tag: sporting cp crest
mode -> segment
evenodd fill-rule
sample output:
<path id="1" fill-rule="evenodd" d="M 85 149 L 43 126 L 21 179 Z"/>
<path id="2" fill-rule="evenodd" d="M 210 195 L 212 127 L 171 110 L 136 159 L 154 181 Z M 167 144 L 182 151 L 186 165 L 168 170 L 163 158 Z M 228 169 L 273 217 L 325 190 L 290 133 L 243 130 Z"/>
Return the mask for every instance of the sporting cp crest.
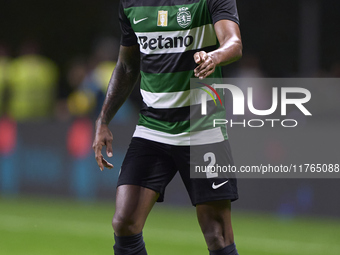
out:
<path id="1" fill-rule="evenodd" d="M 181 7 L 183 8 L 179 8 L 179 10 L 177 14 L 177 21 L 179 25 L 183 28 L 186 28 L 191 22 L 191 14 L 187 7 Z"/>

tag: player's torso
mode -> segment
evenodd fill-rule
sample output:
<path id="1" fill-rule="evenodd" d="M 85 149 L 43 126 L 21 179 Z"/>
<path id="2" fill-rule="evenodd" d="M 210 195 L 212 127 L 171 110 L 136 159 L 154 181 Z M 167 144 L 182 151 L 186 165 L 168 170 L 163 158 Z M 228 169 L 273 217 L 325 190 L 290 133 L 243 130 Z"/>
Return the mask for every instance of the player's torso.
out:
<path id="1" fill-rule="evenodd" d="M 157 93 L 171 92 L 188 90 L 190 78 L 194 78 L 193 71 L 197 65 L 194 61 L 193 56 L 195 52 L 202 50 L 208 52 L 216 49 L 217 39 L 206 0 L 122 0 L 123 9 L 126 16 L 130 22 L 131 26 L 135 33 L 140 46 L 141 58 L 141 74 L 142 76 L 141 89 L 145 91 Z"/>
<path id="2" fill-rule="evenodd" d="M 197 66 L 193 57 L 196 51 L 204 51 L 209 52 L 215 50 L 217 46 L 217 40 L 210 12 L 206 0 L 122 0 L 125 15 L 129 21 L 140 45 L 141 65 L 141 82 L 140 86 L 144 104 L 142 108 L 139 121 L 134 136 L 141 137 L 160 142 L 181 145 L 188 145 L 190 138 L 190 124 L 189 119 L 191 102 L 190 97 L 190 78 L 194 77 L 194 70 Z M 220 77 L 221 73 L 218 67 L 212 77 Z"/>

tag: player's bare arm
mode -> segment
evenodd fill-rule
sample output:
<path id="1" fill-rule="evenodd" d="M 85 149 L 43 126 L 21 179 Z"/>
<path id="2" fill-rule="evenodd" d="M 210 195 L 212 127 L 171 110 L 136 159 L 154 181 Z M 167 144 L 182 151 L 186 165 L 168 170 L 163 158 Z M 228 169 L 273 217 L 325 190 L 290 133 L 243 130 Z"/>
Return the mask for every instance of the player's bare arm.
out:
<path id="1" fill-rule="evenodd" d="M 201 79 L 205 78 L 212 74 L 215 70 L 215 66 L 221 66 L 226 65 L 238 60 L 242 55 L 242 45 L 241 36 L 240 32 L 239 25 L 232 21 L 228 20 L 221 20 L 216 22 L 214 26 L 215 30 L 220 46 L 217 50 L 207 53 L 205 51 L 201 51 L 194 54 L 194 59 L 198 66 L 194 69 L 195 76 Z"/>
<path id="2" fill-rule="evenodd" d="M 135 45 L 129 47 L 121 46 L 119 54 L 119 58 L 115 69 L 109 83 L 108 88 L 101 112 L 96 122 L 95 132 L 95 136 L 93 144 L 93 148 L 95 152 L 95 157 L 99 167 L 103 171 L 104 167 L 111 169 L 114 166 L 106 160 L 104 158 L 101 152 L 103 146 L 106 146 L 106 152 L 108 157 L 112 157 L 112 144 L 113 136 L 108 127 L 109 123 L 130 94 L 139 76 L 140 66 L 139 45 Z"/>

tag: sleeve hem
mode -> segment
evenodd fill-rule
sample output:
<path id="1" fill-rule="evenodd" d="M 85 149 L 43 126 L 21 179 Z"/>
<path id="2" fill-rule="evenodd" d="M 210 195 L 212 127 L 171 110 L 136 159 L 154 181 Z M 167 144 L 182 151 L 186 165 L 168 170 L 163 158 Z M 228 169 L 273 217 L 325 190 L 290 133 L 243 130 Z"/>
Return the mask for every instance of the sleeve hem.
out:
<path id="1" fill-rule="evenodd" d="M 230 20 L 234 22 L 239 25 L 240 25 L 239 19 L 235 17 L 222 15 L 219 15 L 215 16 L 213 20 L 213 24 L 214 24 L 219 21 L 222 20 Z"/>

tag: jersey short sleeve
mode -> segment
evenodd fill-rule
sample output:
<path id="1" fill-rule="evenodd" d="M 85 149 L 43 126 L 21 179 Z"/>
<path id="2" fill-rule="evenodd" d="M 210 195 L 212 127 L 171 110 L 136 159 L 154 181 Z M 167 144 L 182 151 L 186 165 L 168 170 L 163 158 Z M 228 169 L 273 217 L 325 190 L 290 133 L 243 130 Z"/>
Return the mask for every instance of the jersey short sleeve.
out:
<path id="1" fill-rule="evenodd" d="M 119 10 L 119 19 L 122 36 L 121 34 L 121 45 L 126 46 L 130 46 L 135 45 L 139 42 L 137 42 L 137 38 L 131 26 L 131 24 L 124 12 L 124 9 L 121 2 L 120 1 Z"/>
<path id="2" fill-rule="evenodd" d="M 236 0 L 207 0 L 208 7 L 212 17 L 213 23 L 214 25 L 217 21 L 225 19 L 233 21 L 239 24 L 239 18 L 237 9 Z"/>

